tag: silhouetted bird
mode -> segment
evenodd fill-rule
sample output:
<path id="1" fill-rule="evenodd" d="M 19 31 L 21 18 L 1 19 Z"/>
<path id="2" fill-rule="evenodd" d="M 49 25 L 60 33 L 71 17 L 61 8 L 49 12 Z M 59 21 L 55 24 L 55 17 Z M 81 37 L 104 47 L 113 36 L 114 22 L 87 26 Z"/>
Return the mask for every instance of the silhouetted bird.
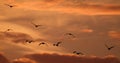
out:
<path id="1" fill-rule="evenodd" d="M 52 45 L 54 46 L 58 46 L 63 42 L 58 42 L 55 44 Z"/>
<path id="2" fill-rule="evenodd" d="M 7 29 L 7 31 L 11 31 L 13 29 Z"/>
<path id="3" fill-rule="evenodd" d="M 70 33 L 66 33 L 65 35 L 72 36 L 74 38 L 75 38 L 74 34 Z"/>
<path id="4" fill-rule="evenodd" d="M 109 50 L 113 49 L 115 47 L 113 46 L 109 47 L 109 46 L 105 44 L 106 48 Z"/>
<path id="5" fill-rule="evenodd" d="M 39 27 L 44 25 L 42 25 L 36 24 L 32 22 L 31 22 L 34 26 L 34 27 L 38 28 Z"/>
<path id="6" fill-rule="evenodd" d="M 25 40 L 25 42 L 31 43 L 35 41 L 32 40 Z"/>
<path id="7" fill-rule="evenodd" d="M 81 52 L 73 51 L 74 54 L 81 55 L 79 54 L 83 55 L 85 55 Z"/>
<path id="8" fill-rule="evenodd" d="M 4 32 L 8 32 L 13 30 L 12 29 L 8 29 Z"/>
<path id="9" fill-rule="evenodd" d="M 39 46 L 43 45 L 47 45 L 48 47 L 47 43 L 43 42 L 41 42 L 40 41 Z"/>
<path id="10" fill-rule="evenodd" d="M 13 6 L 15 5 L 5 4 L 6 5 L 11 8 L 15 7 Z"/>

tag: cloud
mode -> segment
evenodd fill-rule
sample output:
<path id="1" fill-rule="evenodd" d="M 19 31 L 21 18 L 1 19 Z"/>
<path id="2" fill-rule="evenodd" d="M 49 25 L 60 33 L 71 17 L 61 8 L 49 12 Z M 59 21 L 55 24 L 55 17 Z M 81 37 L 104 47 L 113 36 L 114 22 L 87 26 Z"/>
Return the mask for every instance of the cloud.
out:
<path id="1" fill-rule="evenodd" d="M 10 31 L 6 32 L 7 31 L 3 32 L 0 32 L 0 39 L 3 40 L 16 43 L 25 43 L 26 40 L 32 40 L 37 42 L 38 41 L 46 41 L 44 39 L 36 38 L 35 39 L 30 35 L 25 33 L 19 32 L 8 32 Z"/>
<path id="2" fill-rule="evenodd" d="M 32 40 L 33 38 L 29 35 L 24 33 L 16 32 L 0 32 L 0 39 L 3 40 L 11 40 L 11 42 L 18 43 L 22 42 L 21 43 L 23 42 L 24 44 L 25 40 Z"/>
<path id="3" fill-rule="evenodd" d="M 36 51 L 32 48 L 25 46 L 27 45 L 17 44 L 10 41 L 8 42 L 9 41 L 0 40 L 1 45 L 0 43 L 1 48 L 0 46 L 0 52 L 3 52 L 5 56 L 9 59 L 13 59 L 18 58 L 26 54 L 35 52 Z"/>
<path id="4" fill-rule="evenodd" d="M 21 59 L 17 59 L 12 62 L 14 63 L 36 63 L 36 62 L 30 59 L 26 58 L 19 58 Z"/>
<path id="5" fill-rule="evenodd" d="M 10 59 L 14 59 L 22 56 L 23 55 L 30 53 L 36 52 L 34 48 L 31 47 L 26 45 L 28 43 L 25 43 L 25 40 L 35 40 L 28 34 L 23 33 L 19 32 L 15 32 L 9 31 L 7 32 L 0 32 L 0 41 L 1 45 L 0 43 L 1 48 L 0 52 L 6 53 L 5 54 L 5 56 Z M 40 39 L 37 39 L 37 41 L 40 41 Z"/>
<path id="6" fill-rule="evenodd" d="M 43 36 L 44 35 L 46 39 L 50 41 L 47 43 L 52 43 L 52 44 L 58 41 L 63 41 L 63 42 L 60 47 L 60 50 L 61 51 L 57 51 L 59 50 L 59 48 L 53 49 L 56 47 L 53 47 L 51 48 L 52 45 L 50 44 L 50 47 L 44 47 L 35 46 L 39 44 L 35 44 L 34 46 L 30 45 L 30 47 L 34 48 L 40 51 L 43 49 L 46 51 L 47 49 L 47 52 L 54 51 L 60 52 L 60 53 L 65 52 L 66 54 L 66 50 L 61 49 L 61 47 L 72 50 L 73 49 L 79 49 L 84 52 L 85 52 L 89 55 L 90 54 L 95 54 L 99 56 L 103 56 L 107 54 L 105 53 L 109 53 L 108 52 L 104 46 L 104 42 L 105 44 L 106 40 L 110 40 L 107 34 L 108 31 L 112 29 L 119 29 L 119 15 L 115 16 L 117 15 L 95 16 L 78 15 L 71 14 L 73 15 L 67 14 L 51 13 L 48 12 L 40 14 L 37 14 L 37 12 L 25 12 L 28 14 L 24 14 L 27 16 L 22 16 L 22 13 L 21 16 L 17 16 L 12 18 L 8 18 L 8 21 L 6 21 L 14 24 L 24 26 L 22 27 L 27 29 L 30 28 L 34 31 L 39 33 L 38 34 L 37 33 L 29 34 L 31 35 L 39 35 L 40 32 L 42 34 L 44 34 L 39 36 Z M 29 19 L 31 19 L 31 17 L 36 19 L 32 21 L 35 23 L 40 24 L 42 23 L 44 25 L 42 22 L 46 23 L 44 24 L 49 24 L 48 27 L 50 28 L 43 30 L 35 30 L 35 28 L 30 24 L 29 23 Z M 68 32 L 74 33 L 77 38 L 78 39 L 73 40 L 66 38 L 67 37 L 62 34 L 64 34 Z M 93 30 L 94 33 L 89 33 L 87 32 L 83 33 L 86 29 Z M 94 17 L 95 21 L 93 21 L 91 17 Z M 104 34 L 99 35 L 97 34 L 102 33 Z M 118 54 L 116 56 L 120 55 L 119 54 L 119 51 Z M 112 42 L 115 42 L 113 39 Z M 71 51 L 67 51 L 68 53 Z M 19 27 L 18 29 L 15 30 L 19 30 Z M 116 47 L 115 50 L 117 51 Z M 57 25 L 61 24 L 60 25 L 60 26 Z M 29 30 L 28 34 L 30 32 Z M 95 50 L 97 51 L 92 51 Z M 28 18 L 28 22 L 27 20 Z M 14 27 L 16 27 L 15 25 Z M 114 52 L 113 50 L 112 52 Z M 97 45 L 94 45 L 95 44 Z"/>
<path id="7" fill-rule="evenodd" d="M 92 33 L 94 31 L 91 29 L 83 29 L 79 31 L 81 32 L 88 33 Z"/>
<path id="8" fill-rule="evenodd" d="M 34 1 L 30 2 L 32 1 L 22 3 L 18 3 L 15 5 L 19 6 L 15 8 L 24 9 L 22 8 L 32 10 L 47 11 L 53 11 L 55 12 L 58 11 L 56 12 L 69 13 L 84 14 L 89 15 L 119 15 L 120 13 L 120 5 L 112 4 L 105 4 L 91 3 L 87 3 L 89 2 L 82 3 L 79 1 L 75 3 L 72 1 L 68 1 L 62 0 L 58 1 L 54 0 L 46 0 L 42 1 L 36 1 L 32 2 Z"/>
<path id="9" fill-rule="evenodd" d="M 109 31 L 108 34 L 111 38 L 120 39 L 120 32 L 116 31 Z"/>
<path id="10" fill-rule="evenodd" d="M 38 38 L 34 39 L 29 35 L 24 33 L 18 32 L 13 32 L 7 31 L 9 32 L 0 32 L 0 42 L 3 44 L 0 45 L 2 49 L 2 52 L 4 52 L 6 56 L 10 58 L 11 59 L 17 58 L 23 55 L 28 53 L 41 52 L 45 52 L 54 53 L 52 52 L 64 53 L 63 50 L 64 47 L 54 47 L 51 42 L 48 41 L 43 39 Z M 38 45 L 40 41 L 44 41 L 47 42 L 48 46 L 45 45 L 41 46 Z M 28 43 L 24 42 L 27 40 L 31 40 L 35 41 L 32 43 Z"/>
<path id="11" fill-rule="evenodd" d="M 10 58 L 6 59 L 7 58 L 2 55 L 4 54 L 0 54 L 0 63 L 10 63 L 10 61 L 12 61 L 12 63 L 63 63 L 67 62 L 72 63 L 120 63 L 120 62 L 115 56 L 111 55 L 103 57 L 91 56 L 80 56 L 72 55 L 68 55 L 54 54 L 43 53 L 41 54 L 30 54 L 26 55 L 23 57 L 16 59 L 12 60 L 8 60 Z"/>
<path id="12" fill-rule="evenodd" d="M 10 58 L 7 59 L 4 55 L 0 53 L 0 63 L 36 63 L 36 62 L 27 58 L 23 58 L 15 60 L 13 61 L 15 62 L 10 62 L 13 60 L 7 60 Z"/>
<path id="13" fill-rule="evenodd" d="M 7 58 L 3 56 L 4 55 L 0 53 L 0 63 L 10 63 Z"/>
<path id="14" fill-rule="evenodd" d="M 112 56 L 101 57 L 91 56 L 87 57 L 85 56 L 81 56 L 67 55 L 53 54 L 29 54 L 31 55 L 27 55 L 22 58 L 19 59 L 22 59 L 27 58 L 33 60 L 31 61 L 36 61 L 38 63 L 67 63 L 65 62 L 72 63 L 120 63 L 118 59 L 115 57 L 111 55 Z M 23 61 L 24 63 L 24 60 Z"/>

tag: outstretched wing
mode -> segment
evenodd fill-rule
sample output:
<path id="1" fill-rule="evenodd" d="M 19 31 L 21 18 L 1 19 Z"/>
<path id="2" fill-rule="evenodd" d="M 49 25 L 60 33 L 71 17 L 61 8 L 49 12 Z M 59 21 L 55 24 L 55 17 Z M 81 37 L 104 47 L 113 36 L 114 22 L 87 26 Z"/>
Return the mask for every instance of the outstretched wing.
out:
<path id="1" fill-rule="evenodd" d="M 6 5 L 12 8 L 13 7 L 17 5 L 15 5 L 7 4 L 3 4 Z"/>
<path id="2" fill-rule="evenodd" d="M 109 48 L 107 44 L 104 45 L 106 46 L 104 47 Z"/>
<path id="3" fill-rule="evenodd" d="M 111 49 L 115 47 L 113 46 L 110 47 Z"/>
<path id="4" fill-rule="evenodd" d="M 71 33 L 67 33 L 64 35 L 68 35 L 73 37 L 74 39 L 75 37 L 75 35 Z"/>
<path id="5" fill-rule="evenodd" d="M 56 44 L 61 44 L 63 42 L 59 42 Z"/>
<path id="6" fill-rule="evenodd" d="M 36 24 L 32 22 L 30 23 L 35 26 Z"/>
<path id="7" fill-rule="evenodd" d="M 73 51 L 73 53 L 76 53 L 78 51 Z"/>
<path id="8" fill-rule="evenodd" d="M 80 53 L 81 55 L 85 55 L 81 52 Z"/>
<path id="9" fill-rule="evenodd" d="M 40 42 L 42 43 L 39 43 L 39 46 L 43 44 L 44 45 L 48 46 L 48 44 L 44 42 Z"/>
<path id="10" fill-rule="evenodd" d="M 39 46 L 43 45 L 41 44 L 43 43 L 39 43 Z"/>

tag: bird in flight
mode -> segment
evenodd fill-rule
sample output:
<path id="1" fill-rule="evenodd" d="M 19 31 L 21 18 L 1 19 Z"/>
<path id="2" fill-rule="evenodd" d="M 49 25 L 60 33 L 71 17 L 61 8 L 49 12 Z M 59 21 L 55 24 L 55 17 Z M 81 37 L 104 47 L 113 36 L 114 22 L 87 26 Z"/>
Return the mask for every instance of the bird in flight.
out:
<path id="1" fill-rule="evenodd" d="M 31 22 L 34 26 L 34 27 L 38 28 L 39 27 L 44 25 L 42 25 L 36 24 L 32 22 Z"/>
<path id="2" fill-rule="evenodd" d="M 73 51 L 74 54 L 78 55 L 82 54 L 80 55 L 85 55 L 81 52 Z"/>
<path id="3" fill-rule="evenodd" d="M 58 46 L 63 42 L 58 42 L 54 44 L 52 45 L 54 46 Z"/>
<path id="4" fill-rule="evenodd" d="M 4 4 L 6 5 L 11 8 L 12 8 L 16 5 Z"/>
<path id="5" fill-rule="evenodd" d="M 75 35 L 71 33 L 67 33 L 64 35 L 71 36 L 74 38 L 75 38 Z"/>
<path id="6" fill-rule="evenodd" d="M 8 32 L 14 30 L 12 29 L 8 29 L 4 32 Z"/>
<path id="7" fill-rule="evenodd" d="M 47 45 L 48 47 L 47 43 L 43 42 L 41 42 L 40 41 L 39 46 L 43 45 Z"/>
<path id="8" fill-rule="evenodd" d="M 30 43 L 34 42 L 36 41 L 30 40 L 25 40 L 25 42 Z"/>
<path id="9" fill-rule="evenodd" d="M 110 46 L 110 47 L 106 44 L 105 43 L 105 47 L 109 50 L 113 49 L 114 47 L 115 46 Z"/>

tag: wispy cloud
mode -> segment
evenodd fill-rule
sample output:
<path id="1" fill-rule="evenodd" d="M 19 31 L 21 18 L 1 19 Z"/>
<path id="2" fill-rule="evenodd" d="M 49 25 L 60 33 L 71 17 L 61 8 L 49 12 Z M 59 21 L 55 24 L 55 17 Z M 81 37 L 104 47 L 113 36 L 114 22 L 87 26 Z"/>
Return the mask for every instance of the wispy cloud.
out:
<path id="1" fill-rule="evenodd" d="M 120 39 L 120 32 L 118 31 L 109 31 L 108 34 L 111 38 Z"/>
<path id="2" fill-rule="evenodd" d="M 57 12 L 66 13 L 74 13 L 78 14 L 93 15 L 119 15 L 120 14 L 119 10 L 120 12 L 120 5 L 110 4 L 103 4 L 89 3 L 85 2 L 87 3 L 79 3 L 81 2 L 75 3 L 71 2 L 67 1 L 69 2 L 65 1 L 61 1 L 52 0 L 48 1 L 43 1 L 31 2 L 17 3 L 16 6 L 17 4 L 16 8 L 23 9 L 35 10 L 44 11 L 52 11 L 56 12 L 57 10 Z"/>

